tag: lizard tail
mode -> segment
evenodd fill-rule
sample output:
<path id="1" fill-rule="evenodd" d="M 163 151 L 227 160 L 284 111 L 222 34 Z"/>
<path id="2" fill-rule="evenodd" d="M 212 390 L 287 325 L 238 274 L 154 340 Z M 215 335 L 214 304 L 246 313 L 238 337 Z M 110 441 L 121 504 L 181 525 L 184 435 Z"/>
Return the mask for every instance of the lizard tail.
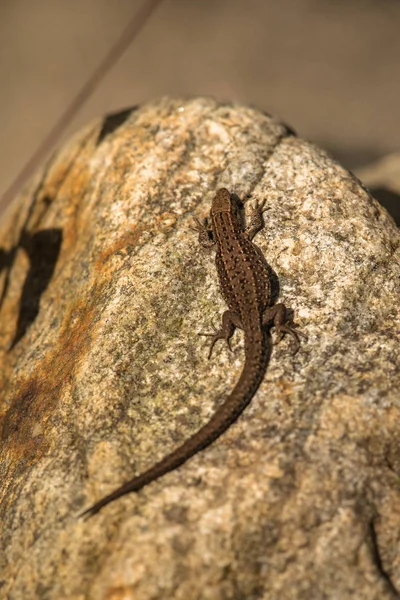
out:
<path id="1" fill-rule="evenodd" d="M 196 433 L 175 450 L 146 471 L 127 482 L 83 512 L 79 516 L 90 517 L 99 512 L 103 507 L 120 497 L 132 492 L 137 492 L 145 486 L 169 472 L 179 467 L 194 455 L 208 446 L 229 428 L 237 419 L 249 403 L 257 390 L 263 379 L 271 352 L 271 345 L 268 340 L 263 340 L 263 334 L 255 339 L 249 339 L 245 335 L 245 362 L 239 379 L 234 389 L 207 423 Z"/>

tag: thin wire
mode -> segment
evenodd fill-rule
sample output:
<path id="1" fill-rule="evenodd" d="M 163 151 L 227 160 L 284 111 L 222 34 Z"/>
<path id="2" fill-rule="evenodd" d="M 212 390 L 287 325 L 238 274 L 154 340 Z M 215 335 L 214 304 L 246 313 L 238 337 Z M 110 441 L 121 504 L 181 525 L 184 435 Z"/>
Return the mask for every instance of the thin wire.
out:
<path id="1" fill-rule="evenodd" d="M 77 94 L 60 118 L 31 157 L 25 164 L 17 176 L 3 195 L 0 202 L 0 211 L 3 211 L 28 179 L 38 167 L 46 156 L 54 146 L 77 113 L 91 95 L 95 89 L 133 41 L 162 0 L 145 0 L 117 41 Z"/>

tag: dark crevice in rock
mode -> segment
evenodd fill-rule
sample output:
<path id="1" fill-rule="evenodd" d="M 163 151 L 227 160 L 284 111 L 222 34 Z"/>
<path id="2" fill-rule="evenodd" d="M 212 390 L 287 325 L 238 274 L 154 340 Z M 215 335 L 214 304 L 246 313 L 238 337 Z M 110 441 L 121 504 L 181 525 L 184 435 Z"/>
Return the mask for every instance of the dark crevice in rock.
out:
<path id="1" fill-rule="evenodd" d="M 107 136 L 117 130 L 120 126 L 124 124 L 134 111 L 138 109 L 138 106 L 136 106 L 114 113 L 107 115 L 104 119 L 101 129 L 97 138 L 96 145 L 97 146 L 101 144 Z"/>

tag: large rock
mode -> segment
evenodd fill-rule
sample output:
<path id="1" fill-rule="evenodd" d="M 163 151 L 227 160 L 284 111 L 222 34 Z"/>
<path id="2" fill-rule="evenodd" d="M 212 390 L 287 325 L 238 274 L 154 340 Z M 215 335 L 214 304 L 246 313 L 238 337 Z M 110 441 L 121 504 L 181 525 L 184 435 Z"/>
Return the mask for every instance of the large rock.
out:
<path id="1" fill-rule="evenodd" d="M 394 599 L 400 587 L 400 496 L 399 233 L 392 220 L 354 177 L 318 148 L 294 136 L 280 121 L 249 108 L 198 99 L 160 101 L 92 123 L 52 158 L 8 212 L 1 225 L 1 384 L 2 394 L 0 594 L 6 599 L 178 600 Z M 197 334 L 218 321 L 225 307 L 220 295 L 212 256 L 199 250 L 191 219 L 207 215 L 214 192 L 221 186 L 254 200 L 267 198 L 266 227 L 255 239 L 279 279 L 280 299 L 293 308 L 298 325 L 308 338 L 294 357 L 288 338 L 275 347 L 265 380 L 248 408 L 224 436 L 179 468 L 141 491 L 118 500 L 87 521 L 77 517 L 83 509 L 172 450 L 207 421 L 235 384 L 243 362 L 242 333 L 236 333 L 233 355 L 221 344 L 207 361 L 208 342 Z"/>

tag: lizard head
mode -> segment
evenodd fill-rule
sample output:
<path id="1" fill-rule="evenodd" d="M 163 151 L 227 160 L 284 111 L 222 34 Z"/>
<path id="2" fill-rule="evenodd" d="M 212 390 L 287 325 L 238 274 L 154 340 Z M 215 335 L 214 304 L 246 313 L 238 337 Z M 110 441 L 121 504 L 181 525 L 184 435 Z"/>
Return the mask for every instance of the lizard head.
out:
<path id="1" fill-rule="evenodd" d="M 237 211 L 238 207 L 237 205 L 238 203 L 234 194 L 232 194 L 225 188 L 220 188 L 217 192 L 212 202 L 211 212 L 215 214 L 222 212 L 228 212 Z"/>

